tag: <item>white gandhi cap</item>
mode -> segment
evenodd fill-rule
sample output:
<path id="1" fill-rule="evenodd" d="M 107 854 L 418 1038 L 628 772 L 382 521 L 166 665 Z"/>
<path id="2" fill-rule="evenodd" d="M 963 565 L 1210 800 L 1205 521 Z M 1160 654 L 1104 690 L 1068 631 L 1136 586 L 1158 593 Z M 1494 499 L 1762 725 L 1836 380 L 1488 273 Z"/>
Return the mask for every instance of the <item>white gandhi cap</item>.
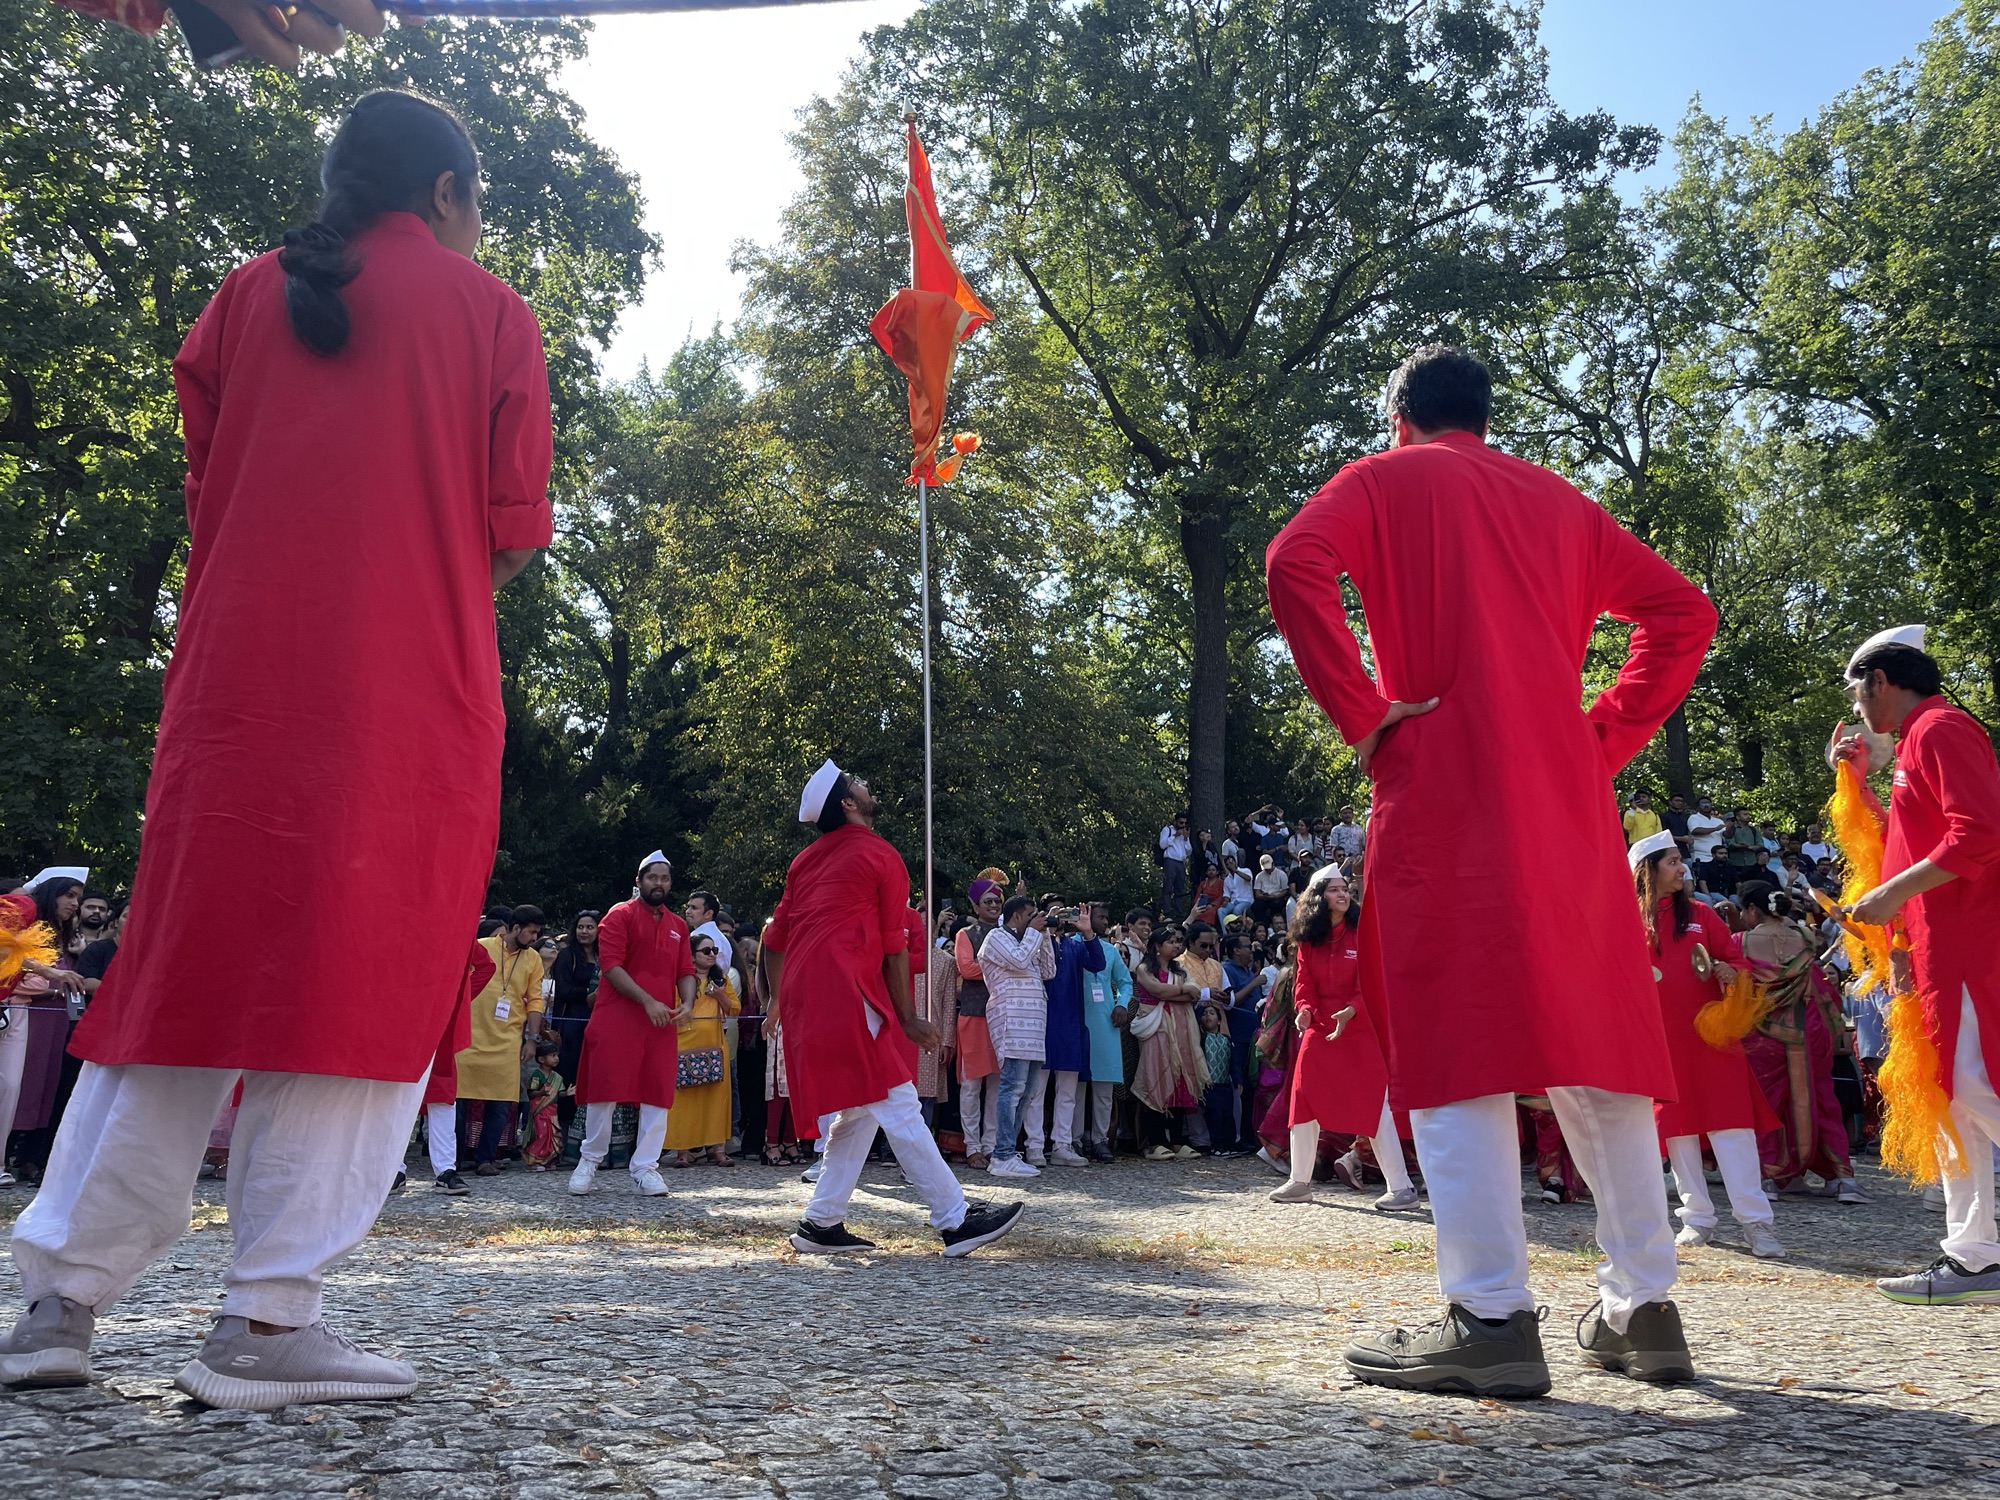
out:
<path id="1" fill-rule="evenodd" d="M 1874 649 L 1892 645 L 1909 647 L 1921 652 L 1925 650 L 1926 628 L 1922 623 L 1889 628 L 1870 637 L 1857 648 L 1849 660 L 1847 671 L 1851 674 L 1861 658 Z"/>
<path id="2" fill-rule="evenodd" d="M 843 773 L 829 757 L 813 774 L 804 787 L 799 804 L 798 820 L 802 823 L 817 823 L 822 813 L 829 794 Z"/>
<path id="3" fill-rule="evenodd" d="M 1670 830 L 1663 830 L 1633 843 L 1628 851 L 1628 866 L 1635 871 L 1642 861 L 1655 854 L 1664 852 L 1676 846 L 1676 837 Z"/>

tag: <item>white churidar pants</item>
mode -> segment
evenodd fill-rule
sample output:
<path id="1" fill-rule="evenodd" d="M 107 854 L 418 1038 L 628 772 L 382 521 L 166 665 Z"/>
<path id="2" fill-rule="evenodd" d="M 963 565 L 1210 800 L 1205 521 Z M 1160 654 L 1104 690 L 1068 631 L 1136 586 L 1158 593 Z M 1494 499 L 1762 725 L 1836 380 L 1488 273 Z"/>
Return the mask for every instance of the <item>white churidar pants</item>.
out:
<path id="1" fill-rule="evenodd" d="M 30 1012 L 25 1006 L 5 1006 L 0 1008 L 8 1023 L 0 1032 L 0 1134 L 4 1134 L 10 1127 L 18 1106 L 27 1053 Z M 4 1141 L 0 1141 L 0 1165 L 4 1165 Z"/>
<path id="2" fill-rule="evenodd" d="M 1054 1146 L 1059 1149 L 1071 1148 L 1074 1142 L 1074 1117 L 1076 1109 L 1079 1075 L 1077 1071 L 1050 1072 L 1045 1066 L 1034 1075 L 1022 1107 L 1022 1117 L 1029 1147 L 1037 1155 L 1045 1152 L 1052 1134 Z M 1054 1084 L 1054 1115 L 1052 1123 L 1048 1118 L 1047 1099 L 1051 1080 Z"/>
<path id="3" fill-rule="evenodd" d="M 16 1222 L 11 1246 L 27 1303 L 58 1294 L 104 1313 L 189 1228 L 193 1188 L 215 1118 L 241 1077 L 244 1087 L 233 1135 L 226 1198 L 234 1246 L 221 1312 L 283 1326 L 305 1326 L 319 1319 L 323 1275 L 366 1237 L 388 1194 L 426 1085 L 320 1075 L 141 1065 L 84 1064 L 58 1133 L 40 1192 Z"/>
<path id="4" fill-rule="evenodd" d="M 662 1152 L 668 1125 L 668 1108 L 642 1104 L 638 1108 L 638 1129 L 628 1170 L 635 1175 L 644 1170 L 657 1168 Z M 610 1145 L 615 1103 L 595 1102 L 586 1105 L 586 1128 L 580 1155 L 582 1160 L 601 1165 L 607 1156 Z"/>
<path id="5" fill-rule="evenodd" d="M 1774 1222 L 1774 1210 L 1762 1187 L 1762 1172 L 1755 1131 L 1746 1127 L 1709 1132 L 1709 1141 L 1719 1169 L 1733 1218 L 1740 1224 Z M 1665 1144 L 1682 1205 L 1679 1215 L 1684 1225 L 1712 1230 L 1719 1221 L 1703 1169 L 1700 1136 L 1689 1135 L 1670 1138 Z"/>
<path id="6" fill-rule="evenodd" d="M 1411 1112 L 1416 1145 L 1434 1213 L 1440 1292 L 1478 1317 L 1495 1319 L 1533 1308 L 1521 1196 L 1519 1141 L 1513 1094 L 1495 1094 Z M 1670 1298 L 1678 1274 L 1651 1099 L 1571 1085 L 1548 1090 L 1567 1143 L 1596 1196 L 1596 1238 L 1606 1257 L 1597 1272 L 1605 1322 L 1622 1333 L 1637 1306 Z"/>
<path id="7" fill-rule="evenodd" d="M 998 1073 L 962 1080 L 960 1094 L 961 1126 L 967 1155 L 992 1156 L 997 1135 Z"/>
<path id="8" fill-rule="evenodd" d="M 1954 1060 L 1951 1118 L 1963 1148 L 1962 1173 L 1943 1176 L 1948 1234 L 1940 1244 L 1945 1253 L 1974 1272 L 2000 1267 L 2000 1229 L 1996 1229 L 1994 1149 L 2000 1142 L 2000 1100 L 1986 1069 L 1977 1020 L 1968 986 L 1962 997 L 1960 1026 Z"/>
<path id="9" fill-rule="evenodd" d="M 458 1155 L 456 1103 L 431 1103 L 426 1106 L 426 1113 L 428 1154 L 435 1176 L 455 1169 Z"/>
<path id="10" fill-rule="evenodd" d="M 1376 1158 L 1391 1192 L 1400 1193 L 1412 1187 L 1392 1109 L 1385 1093 L 1383 1107 L 1377 1130 L 1371 1138 Z M 1307 1121 L 1290 1128 L 1290 1180 L 1296 1183 L 1311 1182 L 1317 1157 L 1320 1127 L 1317 1121 Z"/>
<path id="11" fill-rule="evenodd" d="M 1113 1107 L 1114 1082 L 1093 1080 L 1087 1085 L 1090 1111 L 1086 1136 L 1072 1124 L 1072 1140 L 1082 1137 L 1096 1144 L 1109 1146 Z M 1083 1096 L 1080 1090 L 1074 1117 L 1080 1119 L 1083 1102 Z"/>
<path id="12" fill-rule="evenodd" d="M 944 1161 L 924 1120 L 914 1083 L 897 1084 L 879 1103 L 839 1111 L 826 1134 L 822 1172 L 803 1215 L 812 1224 L 827 1228 L 843 1222 L 877 1129 L 883 1132 L 906 1179 L 930 1209 L 929 1223 L 941 1229 L 957 1227 L 966 1215 L 966 1200 L 959 1182 Z"/>

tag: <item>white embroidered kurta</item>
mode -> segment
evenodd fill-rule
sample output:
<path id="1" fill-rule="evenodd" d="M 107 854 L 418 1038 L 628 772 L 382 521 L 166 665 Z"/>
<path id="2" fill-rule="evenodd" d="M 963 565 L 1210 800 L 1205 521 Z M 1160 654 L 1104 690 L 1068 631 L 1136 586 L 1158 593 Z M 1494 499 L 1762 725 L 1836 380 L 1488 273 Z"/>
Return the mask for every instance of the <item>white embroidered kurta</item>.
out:
<path id="1" fill-rule="evenodd" d="M 995 1050 L 1002 1059 L 1045 1060 L 1047 1009 L 1046 980 L 1054 976 L 1056 965 L 1054 950 L 1045 933 L 1031 926 L 1018 939 L 1004 927 L 995 928 L 977 954 L 989 992 L 987 1023 Z"/>

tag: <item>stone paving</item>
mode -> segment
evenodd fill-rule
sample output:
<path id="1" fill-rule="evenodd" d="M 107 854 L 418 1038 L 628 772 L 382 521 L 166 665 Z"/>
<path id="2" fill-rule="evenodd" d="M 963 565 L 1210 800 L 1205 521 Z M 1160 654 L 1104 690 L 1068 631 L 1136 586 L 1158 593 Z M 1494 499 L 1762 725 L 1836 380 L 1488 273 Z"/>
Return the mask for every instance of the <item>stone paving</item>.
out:
<path id="1" fill-rule="evenodd" d="M 1681 1302 L 1702 1374 L 1692 1387 L 1657 1389 L 1585 1369 L 1575 1359 L 1571 1326 L 1592 1300 L 1589 1209 L 1533 1205 L 1528 1212 L 1556 1391 L 1535 1403 L 1399 1396 L 1349 1382 L 1337 1356 L 1354 1334 L 1436 1312 L 1429 1218 L 1372 1214 L 1365 1198 L 1328 1188 L 1316 1204 L 1279 1207 L 1263 1197 L 1277 1179 L 1255 1161 L 1099 1167 L 976 1192 L 1031 1200 L 1026 1227 L 980 1256 L 945 1262 L 894 1171 L 871 1167 L 849 1222 L 882 1242 L 881 1253 L 838 1261 L 795 1258 L 782 1239 L 808 1192 L 793 1172 L 749 1166 L 668 1172 L 672 1197 L 642 1200 L 616 1170 L 590 1198 L 568 1197 L 560 1174 L 477 1180 L 474 1198 L 447 1200 L 415 1181 L 329 1288 L 329 1317 L 352 1338 L 411 1357 L 426 1384 L 410 1402 L 293 1408 L 272 1416 L 206 1412 L 170 1389 L 218 1289 L 228 1244 L 216 1187 L 203 1183 L 195 1230 L 100 1326 L 94 1388 L 0 1396 L 0 1456 L 7 1500 L 272 1494 L 546 1500 L 576 1496 L 949 1500 L 1250 1500 L 1349 1495 L 1600 1497 L 1683 1491 L 1704 1499 L 2000 1496 L 2000 1309 L 1909 1310 L 1880 1299 L 1868 1278 L 1928 1262 L 1941 1221 L 1888 1181 L 1864 1173 L 1869 1206 L 1787 1197 L 1778 1212 L 1791 1263 L 1758 1262 L 1724 1245 L 1684 1253 Z M 7 1315 L 18 1299 L 11 1268 L 0 1275 Z"/>

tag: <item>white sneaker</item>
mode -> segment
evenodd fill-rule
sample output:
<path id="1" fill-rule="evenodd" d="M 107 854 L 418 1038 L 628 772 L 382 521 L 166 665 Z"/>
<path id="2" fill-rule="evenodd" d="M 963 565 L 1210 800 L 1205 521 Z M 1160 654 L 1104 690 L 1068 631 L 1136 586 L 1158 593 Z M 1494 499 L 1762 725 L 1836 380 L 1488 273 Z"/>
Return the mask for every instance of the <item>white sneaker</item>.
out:
<path id="1" fill-rule="evenodd" d="M 1769 1223 L 1759 1221 L 1747 1223 L 1741 1225 L 1751 1252 L 1755 1257 L 1772 1259 L 1787 1258 L 1787 1252 Z"/>
<path id="2" fill-rule="evenodd" d="M 1687 1224 L 1675 1235 L 1675 1244 L 1686 1247 L 1708 1246 L 1712 1241 L 1712 1229 L 1692 1224 Z"/>
<path id="3" fill-rule="evenodd" d="M 593 1191 L 600 1164 L 584 1158 L 571 1173 L 567 1186 L 570 1193 L 580 1195 L 589 1193 Z"/>
<path id="4" fill-rule="evenodd" d="M 1944 1190 L 1941 1183 L 1933 1183 L 1926 1186 L 1922 1194 L 1921 1206 L 1926 1212 L 1943 1213 L 1946 1207 Z"/>
<path id="5" fill-rule="evenodd" d="M 640 1194 L 646 1196 L 661 1196 L 667 1194 L 669 1188 L 657 1167 L 646 1167 L 631 1173 L 635 1186 Z"/>
<path id="6" fill-rule="evenodd" d="M 800 1173 L 800 1181 L 817 1184 L 823 1172 L 824 1162 L 823 1156 L 816 1156 L 813 1162 Z"/>
<path id="7" fill-rule="evenodd" d="M 1040 1170 L 1017 1156 L 1003 1158 L 997 1157 L 993 1159 L 987 1169 L 990 1174 L 1005 1177 L 1036 1177 L 1040 1175 Z"/>
<path id="8" fill-rule="evenodd" d="M 1859 1187 L 1858 1182 L 1853 1177 L 1843 1177 L 1835 1180 L 1832 1185 L 1836 1199 L 1839 1203 L 1852 1205 L 1865 1204 L 1872 1200 Z"/>
<path id="9" fill-rule="evenodd" d="M 1025 1159 L 1030 1165 L 1039 1169 L 1048 1166 L 1048 1161 L 1043 1149 L 1036 1147 L 1032 1147 L 1025 1152 Z"/>
<path id="10" fill-rule="evenodd" d="M 1049 1157 L 1049 1162 L 1056 1166 L 1082 1168 L 1091 1165 L 1087 1159 L 1070 1147 L 1058 1146 L 1053 1149 Z"/>
<path id="11" fill-rule="evenodd" d="M 1284 1184 L 1268 1193 L 1269 1200 L 1276 1203 L 1295 1203 L 1311 1201 L 1314 1195 L 1314 1184 L 1310 1179 L 1302 1182 L 1289 1180 Z"/>
<path id="12" fill-rule="evenodd" d="M 1255 1154 L 1257 1159 L 1265 1164 L 1280 1175 L 1289 1179 L 1290 1173 L 1289 1164 L 1276 1157 L 1265 1147 L 1260 1146 Z"/>
<path id="13" fill-rule="evenodd" d="M 17 1180 L 13 1174 L 0 1168 L 0 1188 L 10 1188 L 17 1185 Z"/>

